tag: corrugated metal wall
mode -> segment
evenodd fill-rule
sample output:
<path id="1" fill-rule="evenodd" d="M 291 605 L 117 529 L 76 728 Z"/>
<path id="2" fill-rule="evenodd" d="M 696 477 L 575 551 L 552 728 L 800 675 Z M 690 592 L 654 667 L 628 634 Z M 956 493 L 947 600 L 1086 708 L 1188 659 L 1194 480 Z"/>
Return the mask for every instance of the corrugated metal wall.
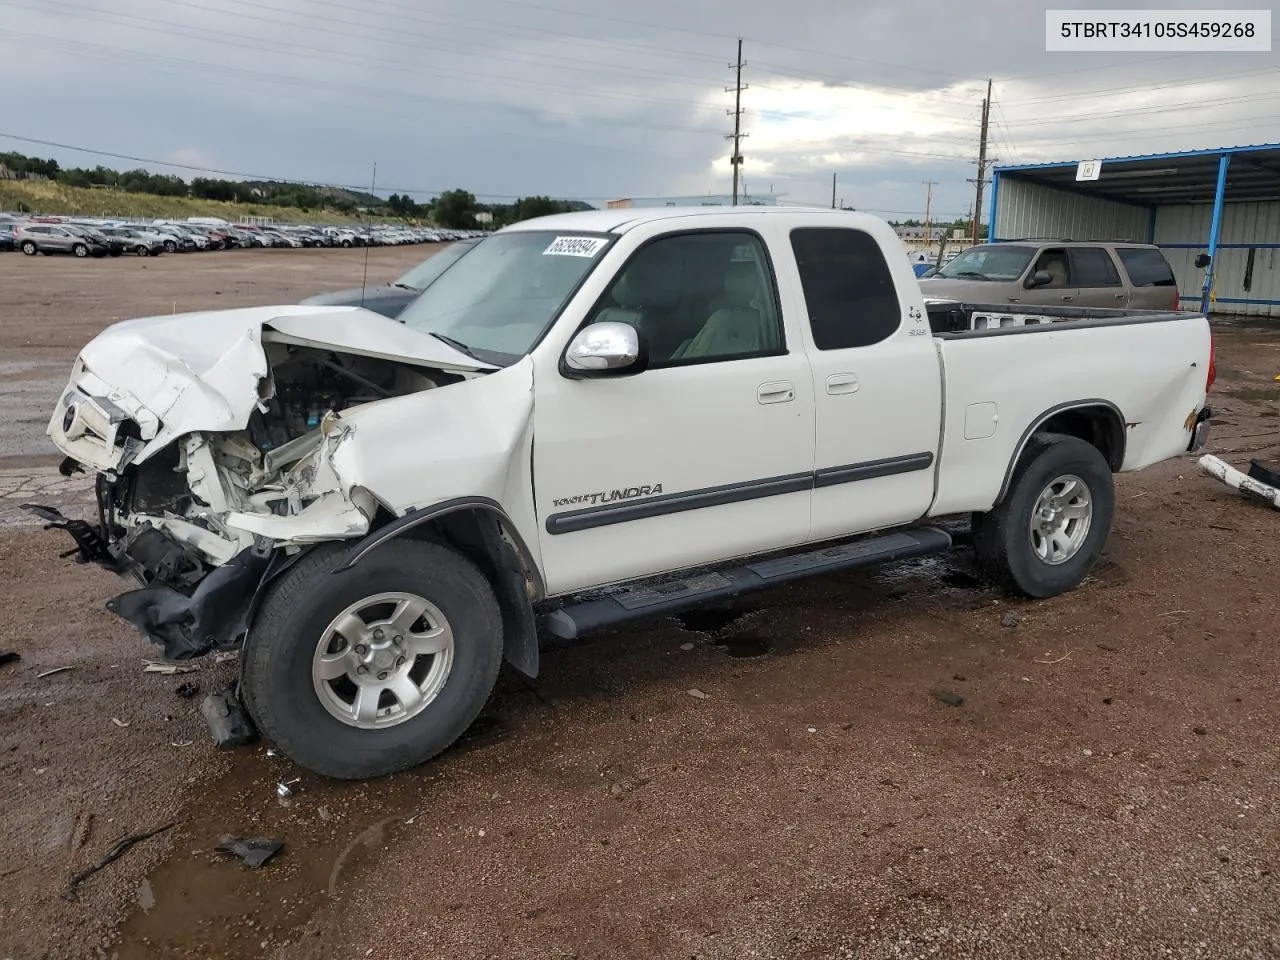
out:
<path id="1" fill-rule="evenodd" d="M 1215 273 L 1215 312 L 1261 316 L 1280 316 L 1280 303 L 1234 303 L 1229 301 L 1280 301 L 1280 250 L 1273 245 L 1280 244 L 1280 202 L 1254 202 L 1250 203 L 1225 203 Z M 1193 265 L 1196 255 L 1207 251 L 1212 212 L 1212 203 L 1159 207 L 1156 216 L 1155 242 L 1161 245 L 1175 273 L 1182 296 L 1198 298 L 1204 273 Z M 1270 244 L 1274 246 L 1253 248 L 1252 269 L 1249 264 L 1250 248 L 1223 245 Z"/>
<path id="2" fill-rule="evenodd" d="M 1000 176 L 996 203 L 996 239 L 1008 239 L 1022 237 L 1057 237 L 1081 240 L 1125 238 L 1145 243 L 1149 226 L 1149 212 L 1143 208 L 1059 190 L 1008 176 Z"/>

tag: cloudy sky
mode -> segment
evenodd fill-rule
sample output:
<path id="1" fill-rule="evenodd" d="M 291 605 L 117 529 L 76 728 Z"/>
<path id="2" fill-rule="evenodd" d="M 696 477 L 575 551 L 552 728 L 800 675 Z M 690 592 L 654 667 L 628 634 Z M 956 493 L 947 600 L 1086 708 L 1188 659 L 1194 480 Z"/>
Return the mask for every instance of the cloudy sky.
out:
<path id="1" fill-rule="evenodd" d="M 886 0 L 684 0 L 206 0 L 0 0 L 0 56 L 8 88 L 0 118 L 0 148 L 56 158 L 65 165 L 144 166 L 189 177 L 200 173 L 23 142 L 22 137 L 216 171 L 367 186 L 376 161 L 378 193 L 412 191 L 420 198 L 458 186 L 494 201 L 537 192 L 598 202 L 615 197 L 728 192 L 731 181 L 727 141 L 736 39 L 744 38 L 744 187 L 791 202 L 829 203 L 833 171 L 844 203 L 894 217 L 920 215 L 932 180 L 934 215 L 966 215 L 972 202 L 980 106 L 987 77 L 995 79 L 990 150 L 1001 163 L 1088 158 L 1279 140 L 1280 54 L 1045 53 L 1044 5 L 1008 0 L 909 3 Z M 1210 3 L 1057 0 L 1052 7 L 1205 8 Z"/>

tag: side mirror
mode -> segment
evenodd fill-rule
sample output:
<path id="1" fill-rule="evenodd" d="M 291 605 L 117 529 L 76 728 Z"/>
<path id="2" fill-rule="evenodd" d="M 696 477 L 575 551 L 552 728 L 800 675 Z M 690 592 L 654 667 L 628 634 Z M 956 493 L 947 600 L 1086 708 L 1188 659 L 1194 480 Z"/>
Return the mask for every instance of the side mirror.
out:
<path id="1" fill-rule="evenodd" d="M 1045 270 L 1035 270 L 1027 279 L 1024 285 L 1029 289 L 1048 285 L 1052 283 L 1053 278 L 1049 271 Z"/>
<path id="2" fill-rule="evenodd" d="M 590 324 L 577 333 L 567 349 L 563 359 L 562 370 L 568 376 L 575 378 L 595 378 L 639 373 L 645 368 L 647 358 L 641 336 L 634 326 L 623 322 L 605 321 Z"/>
<path id="3" fill-rule="evenodd" d="M 1211 262 L 1211 257 L 1205 253 L 1200 253 L 1195 259 L 1194 264 L 1197 269 L 1203 269 L 1209 266 Z"/>

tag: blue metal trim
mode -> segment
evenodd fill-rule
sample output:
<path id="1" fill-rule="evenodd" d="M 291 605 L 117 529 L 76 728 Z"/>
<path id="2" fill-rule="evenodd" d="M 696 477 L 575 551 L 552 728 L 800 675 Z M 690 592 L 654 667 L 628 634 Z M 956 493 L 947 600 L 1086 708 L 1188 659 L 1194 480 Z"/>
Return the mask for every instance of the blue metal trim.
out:
<path id="1" fill-rule="evenodd" d="M 1254 305 L 1273 306 L 1280 306 L 1280 300 L 1274 299 L 1221 298 L 1220 297 L 1213 300 L 1217 304 Z M 1180 297 L 1180 300 L 1194 301 L 1198 301 L 1200 297 Z"/>
<path id="2" fill-rule="evenodd" d="M 1223 152 L 1219 158 L 1219 165 L 1207 252 L 1210 258 L 1210 263 L 1206 269 L 1202 289 L 1201 312 L 1207 312 L 1209 307 L 1214 273 L 1216 256 L 1220 235 L 1228 168 L 1231 157 L 1231 153 Z"/>
<path id="3" fill-rule="evenodd" d="M 998 171 L 993 170 L 991 182 L 991 191 L 989 219 L 988 242 L 996 242 L 996 229 L 997 201 L 999 189 L 1000 177 Z M 980 218 L 980 211 L 975 214 Z"/>
<path id="4" fill-rule="evenodd" d="M 1221 243 L 1217 244 L 1217 249 L 1280 249 L 1280 243 L 1260 243 Z M 1162 249 L 1203 249 L 1206 244 L 1176 243 L 1161 243 L 1156 245 Z"/>
<path id="5" fill-rule="evenodd" d="M 1149 208 L 1148 219 L 1147 243 L 1155 244 L 1155 238 L 1158 208 L 1154 206 Z"/>
<path id="6" fill-rule="evenodd" d="M 1102 158 L 1102 163 L 1123 163 L 1141 161 L 1175 159 L 1215 155 L 1220 157 L 1248 153 L 1280 150 L 1280 143 L 1269 143 L 1265 144 L 1202 149 L 1198 150 L 1107 158 Z M 1056 162 L 1015 166 L 994 167 L 992 173 L 1028 170 L 1071 167 L 1077 166 L 1080 161 Z"/>

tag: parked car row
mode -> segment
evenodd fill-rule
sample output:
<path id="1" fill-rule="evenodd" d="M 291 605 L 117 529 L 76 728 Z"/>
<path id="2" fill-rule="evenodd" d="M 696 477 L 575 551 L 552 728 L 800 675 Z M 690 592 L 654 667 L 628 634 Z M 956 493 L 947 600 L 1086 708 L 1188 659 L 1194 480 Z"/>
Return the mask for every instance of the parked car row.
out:
<path id="1" fill-rule="evenodd" d="M 29 256 L 40 254 L 67 254 L 79 257 L 119 256 L 125 254 L 145 257 L 168 253 L 257 248 L 354 247 L 447 242 L 481 236 L 483 231 L 459 231 L 423 227 L 378 225 L 372 226 L 286 225 L 233 224 L 203 220 L 189 221 L 155 220 L 148 222 L 106 218 L 0 215 L 0 250 L 19 251 Z"/>

